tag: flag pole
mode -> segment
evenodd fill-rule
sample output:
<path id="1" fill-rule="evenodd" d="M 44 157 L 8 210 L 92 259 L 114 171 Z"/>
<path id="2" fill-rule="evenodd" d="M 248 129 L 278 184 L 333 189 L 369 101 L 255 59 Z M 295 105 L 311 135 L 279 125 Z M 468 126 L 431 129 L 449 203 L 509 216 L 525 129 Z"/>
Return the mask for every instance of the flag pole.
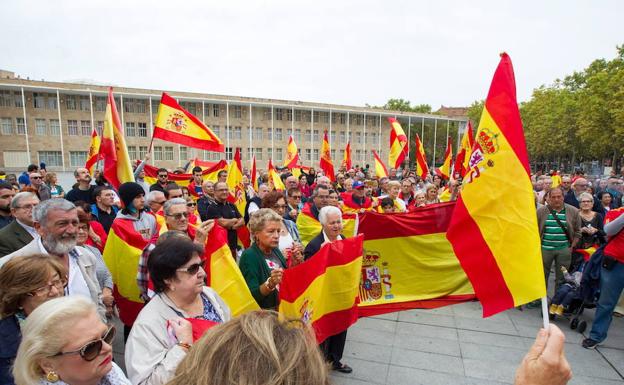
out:
<path id="1" fill-rule="evenodd" d="M 549 329 L 549 322 L 548 303 L 547 296 L 545 296 L 541 298 L 542 311 L 543 321 L 543 325 L 544 329 Z"/>

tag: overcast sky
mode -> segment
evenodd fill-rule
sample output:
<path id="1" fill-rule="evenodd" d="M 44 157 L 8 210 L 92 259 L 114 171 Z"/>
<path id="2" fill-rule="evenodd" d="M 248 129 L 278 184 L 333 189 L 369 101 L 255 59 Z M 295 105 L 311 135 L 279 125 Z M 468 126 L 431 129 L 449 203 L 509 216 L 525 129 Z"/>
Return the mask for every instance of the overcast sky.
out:
<path id="1" fill-rule="evenodd" d="M 0 69 L 11 70 L 24 77 L 57 81 L 77 80 L 124 86 L 356 105 L 380 105 L 390 98 L 404 98 L 415 104 L 426 103 L 437 109 L 440 105 L 465 106 L 485 96 L 501 51 L 508 52 L 514 64 L 519 100 L 529 99 L 533 89 L 585 67 L 596 58 L 614 58 L 617 44 L 624 44 L 624 1 L 436 1 L 294 1 L 95 1 L 46 1 L 3 1 L 1 9 Z"/>

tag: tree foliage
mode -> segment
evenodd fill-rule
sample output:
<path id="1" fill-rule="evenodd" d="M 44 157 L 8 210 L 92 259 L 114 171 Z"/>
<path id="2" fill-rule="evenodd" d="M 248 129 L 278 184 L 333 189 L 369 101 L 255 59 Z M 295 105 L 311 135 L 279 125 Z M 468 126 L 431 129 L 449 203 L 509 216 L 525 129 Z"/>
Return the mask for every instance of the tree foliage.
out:
<path id="1" fill-rule="evenodd" d="M 479 123 L 484 106 L 484 100 L 479 100 L 481 101 L 476 101 L 471 104 L 468 109 L 467 114 L 474 128 L 475 129 L 476 129 Z"/>
<path id="2" fill-rule="evenodd" d="M 428 113 L 432 113 L 432 107 L 428 104 L 421 104 L 412 106 L 410 101 L 402 99 L 396 99 L 392 98 L 387 101 L 385 105 L 381 106 L 375 106 L 376 108 L 380 108 L 388 110 L 400 111 L 405 112 Z"/>

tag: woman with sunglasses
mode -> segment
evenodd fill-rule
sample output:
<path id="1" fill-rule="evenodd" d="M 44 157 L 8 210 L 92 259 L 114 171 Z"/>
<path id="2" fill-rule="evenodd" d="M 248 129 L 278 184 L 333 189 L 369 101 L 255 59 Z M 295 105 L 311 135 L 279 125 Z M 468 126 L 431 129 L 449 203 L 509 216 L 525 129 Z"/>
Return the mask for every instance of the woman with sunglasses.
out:
<path id="1" fill-rule="evenodd" d="M 125 362 L 128 375 L 133 384 L 164 384 L 172 378 L 179 362 L 185 357 L 194 341 L 194 336 L 199 337 L 210 326 L 228 321 L 231 317 L 229 308 L 213 289 L 205 286 L 206 274 L 203 268 L 204 261 L 199 257 L 204 254 L 202 247 L 189 240 L 173 236 L 158 244 L 151 252 L 148 261 L 148 269 L 156 294 L 140 312 L 131 330 L 125 349 Z"/>
<path id="2" fill-rule="evenodd" d="M 197 207 L 197 203 L 191 196 L 185 198 L 186 202 L 188 217 L 188 223 L 192 225 L 197 225 L 198 220 L 197 211 L 196 212 Z"/>
<path id="3" fill-rule="evenodd" d="M 87 298 L 80 296 L 70 296 L 50 300 L 35 309 L 25 322 L 22 330 L 23 337 L 13 370 L 16 385 L 44 384 L 67 385 L 89 384 L 98 385 L 129 385 L 130 383 L 121 370 L 112 360 L 112 344 L 115 334 L 115 326 L 108 326 L 102 322 L 93 303 Z"/>
<path id="4" fill-rule="evenodd" d="M 46 255 L 37 254 L 29 256 L 16 257 L 6 263 L 0 270 L 0 384 L 13 384 L 13 378 L 10 372 L 10 368 L 16 356 L 21 340 L 21 334 L 20 330 L 23 322 L 37 307 L 46 301 L 63 295 L 67 281 L 66 277 L 67 273 L 65 268 L 57 261 Z"/>

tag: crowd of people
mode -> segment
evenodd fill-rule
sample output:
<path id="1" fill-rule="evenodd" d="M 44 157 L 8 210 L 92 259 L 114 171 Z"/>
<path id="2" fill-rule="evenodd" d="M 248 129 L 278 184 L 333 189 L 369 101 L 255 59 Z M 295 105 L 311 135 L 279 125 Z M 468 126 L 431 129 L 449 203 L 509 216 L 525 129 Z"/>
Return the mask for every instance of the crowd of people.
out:
<path id="1" fill-rule="evenodd" d="M 402 213 L 456 199 L 460 187 L 459 177 L 449 182 L 434 174 L 424 180 L 408 169 L 389 169 L 389 177 L 377 178 L 368 166 L 340 170 L 334 180 L 313 169 L 302 170 L 298 176 L 285 169 L 280 172 L 285 191 L 276 191 L 267 173 L 259 175 L 256 190 L 246 170 L 243 180 L 247 204 L 242 213 L 228 199 L 230 193 L 225 170 L 219 172 L 215 181 L 203 179 L 201 167 L 192 168 L 187 187 L 168 180 L 172 174 L 185 171 L 159 168 L 155 184 L 146 183 L 143 160 L 135 169 L 135 182 L 127 182 L 114 189 L 99 172 L 94 179 L 86 168 L 74 170 L 75 184 L 64 189 L 44 165 L 31 165 L 18 177 L 9 173 L 0 184 L 0 384 L 168 384 L 189 383 L 208 384 L 243 383 L 285 384 L 298 383 L 327 384 L 329 369 L 349 374 L 353 369 L 342 361 L 347 331 L 331 336 L 318 347 L 308 326 L 277 317 L 279 287 L 285 270 L 312 258 L 324 244 L 344 239 L 343 213 Z M 622 179 L 618 177 L 589 181 L 581 175 L 562 176 L 560 186 L 553 182 L 553 176 L 536 174 L 533 178 L 546 278 L 554 261 L 557 288 L 567 284 L 561 267 L 572 271 L 579 263 L 578 250 L 606 243 L 605 254 L 624 263 L 621 230 L 624 218 L 619 216 L 622 199 Z M 260 310 L 233 319 L 228 305 L 206 282 L 204 251 L 215 225 L 225 228 L 229 248 Z M 118 314 L 114 280 L 102 257 L 113 227 L 126 233 L 142 250 L 136 270 L 137 288 L 143 303 L 134 315 Z M 564 336 L 555 326 L 541 331 L 518 371 L 516 384 L 566 383 L 572 373 L 562 353 Z M 604 340 L 622 288 L 624 265 L 618 262 L 614 268 L 603 273 L 604 286 L 592 332 L 582 346 L 592 348 Z M 118 316 L 124 321 L 125 373 L 112 361 L 113 319 Z M 296 221 L 300 215 L 309 215 L 319 222 L 320 231 L 304 243 Z M 238 230 L 246 226 L 251 236 L 251 246 L 243 250 L 238 241 Z M 551 312 L 560 312 L 559 304 L 552 303 Z"/>

